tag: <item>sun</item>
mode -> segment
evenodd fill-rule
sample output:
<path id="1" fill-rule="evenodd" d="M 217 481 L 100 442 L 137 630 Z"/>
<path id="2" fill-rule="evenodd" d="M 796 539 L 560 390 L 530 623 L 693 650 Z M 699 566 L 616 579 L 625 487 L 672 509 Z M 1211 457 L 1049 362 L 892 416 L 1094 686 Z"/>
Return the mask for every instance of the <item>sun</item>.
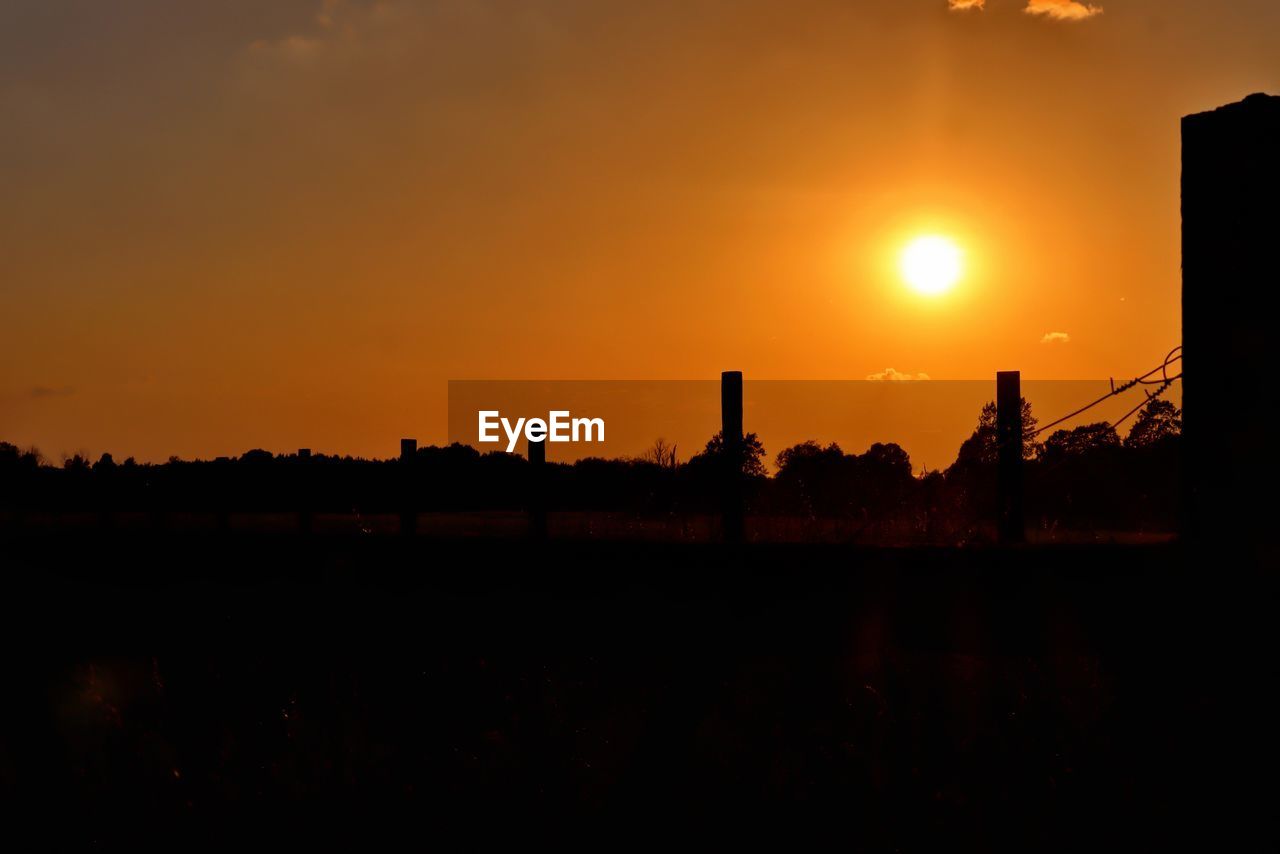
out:
<path id="1" fill-rule="evenodd" d="M 900 260 L 901 274 L 909 286 L 918 293 L 929 296 L 941 295 L 951 289 L 961 276 L 963 269 L 963 253 L 953 241 L 945 237 L 936 235 L 919 236 L 904 248 Z"/>

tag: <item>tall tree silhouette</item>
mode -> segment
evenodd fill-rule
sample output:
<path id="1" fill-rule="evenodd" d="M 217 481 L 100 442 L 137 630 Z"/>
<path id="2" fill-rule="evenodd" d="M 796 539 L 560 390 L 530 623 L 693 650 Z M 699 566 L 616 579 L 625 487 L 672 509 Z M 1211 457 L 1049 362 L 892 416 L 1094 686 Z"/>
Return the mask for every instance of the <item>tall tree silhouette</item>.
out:
<path id="1" fill-rule="evenodd" d="M 719 466 L 723 464 L 738 466 L 743 474 L 751 478 L 763 478 L 768 476 L 764 464 L 765 450 L 756 433 L 746 433 L 740 447 L 739 458 L 736 462 L 725 459 L 732 452 L 726 445 L 722 432 L 718 432 L 708 441 L 704 450 L 689 461 L 688 465 L 699 468 L 709 465 Z"/>
<path id="2" fill-rule="evenodd" d="M 1171 402 L 1163 399 L 1156 399 L 1147 404 L 1142 410 L 1124 442 L 1126 448 L 1146 448 L 1180 436 L 1182 431 L 1182 411 Z"/>
<path id="3" fill-rule="evenodd" d="M 955 464 L 962 466 L 977 464 L 995 464 L 997 457 L 997 433 L 996 428 L 997 410 L 995 402 L 986 402 L 979 415 L 978 425 L 973 434 L 962 444 Z M 1021 398 L 1022 444 L 1023 459 L 1032 459 L 1038 454 L 1039 446 L 1035 437 L 1035 432 L 1038 421 L 1032 412 L 1031 406 L 1025 398 Z"/>

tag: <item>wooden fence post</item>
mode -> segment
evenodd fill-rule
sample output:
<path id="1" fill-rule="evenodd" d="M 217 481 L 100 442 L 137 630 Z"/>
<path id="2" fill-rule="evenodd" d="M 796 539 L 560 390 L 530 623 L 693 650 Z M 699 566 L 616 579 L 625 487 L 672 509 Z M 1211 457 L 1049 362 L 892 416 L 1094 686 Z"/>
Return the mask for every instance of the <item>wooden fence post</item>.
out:
<path id="1" fill-rule="evenodd" d="M 400 442 L 400 530 L 401 534 L 410 535 L 416 533 L 417 507 L 415 496 L 415 485 L 413 476 L 417 454 L 417 441 L 413 438 L 402 438 Z"/>
<path id="2" fill-rule="evenodd" d="M 1002 545 L 1024 542 L 1023 473 L 1023 444 L 1022 397 L 1020 391 L 1020 372 L 1016 371 L 997 372 L 997 419 L 996 432 L 997 454 L 998 536 Z"/>
<path id="3" fill-rule="evenodd" d="M 721 396 L 722 436 L 724 448 L 724 470 L 722 474 L 723 503 L 722 522 L 723 538 L 726 543 L 742 543 L 745 533 L 742 460 L 744 440 L 743 427 L 743 379 L 741 371 L 724 371 L 721 378 Z"/>
<path id="4" fill-rule="evenodd" d="M 237 468 L 229 457 L 219 457 L 214 460 L 216 482 L 214 515 L 215 529 L 221 534 L 228 534 L 231 528 L 230 523 L 230 513 L 235 492 Z"/>
<path id="5" fill-rule="evenodd" d="M 302 491 L 299 512 L 299 528 L 301 533 L 306 534 L 311 533 L 313 520 L 313 471 L 311 465 L 311 450 L 307 448 L 298 448 L 297 459 L 300 466 L 299 476 L 297 481 Z"/>
<path id="6" fill-rule="evenodd" d="M 527 505 L 529 516 L 531 538 L 540 541 L 547 538 L 546 463 L 546 441 L 528 440 L 528 460 L 530 464 L 530 475 L 528 485 Z"/>

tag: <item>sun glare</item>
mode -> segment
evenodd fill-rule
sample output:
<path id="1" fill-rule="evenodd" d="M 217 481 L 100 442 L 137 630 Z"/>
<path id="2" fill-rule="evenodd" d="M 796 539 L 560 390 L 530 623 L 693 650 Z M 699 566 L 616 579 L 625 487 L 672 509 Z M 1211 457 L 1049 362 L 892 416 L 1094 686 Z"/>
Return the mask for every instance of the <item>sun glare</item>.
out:
<path id="1" fill-rule="evenodd" d="M 958 246 L 948 238 L 934 235 L 918 237 L 906 246 L 902 253 L 900 261 L 901 274 L 909 286 L 919 294 L 934 296 L 945 293 L 956 283 L 962 272 L 962 253 Z"/>

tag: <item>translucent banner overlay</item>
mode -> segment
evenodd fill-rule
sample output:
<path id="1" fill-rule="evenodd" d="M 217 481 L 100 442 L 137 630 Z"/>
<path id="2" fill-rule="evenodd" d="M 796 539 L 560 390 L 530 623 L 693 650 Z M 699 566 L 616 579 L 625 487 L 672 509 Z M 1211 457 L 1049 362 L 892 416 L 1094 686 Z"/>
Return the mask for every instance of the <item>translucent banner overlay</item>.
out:
<path id="1" fill-rule="evenodd" d="M 675 449 L 681 463 L 702 450 L 721 426 L 721 382 L 710 381 L 453 381 L 449 382 L 448 439 L 484 452 L 510 450 L 524 457 L 528 447 L 523 428 L 512 447 L 509 436 L 522 418 L 552 421 L 551 413 L 561 412 L 562 433 L 570 437 L 575 418 L 603 421 L 603 442 L 579 428 L 579 441 L 547 442 L 545 451 L 549 462 L 571 462 L 588 457 L 633 458 L 650 453 L 659 439 Z M 988 381 L 812 381 L 746 380 L 743 385 L 743 430 L 757 435 L 764 447 L 766 467 L 773 472 L 779 451 L 806 441 L 838 445 L 847 453 L 863 453 L 874 443 L 896 443 L 909 454 L 914 472 L 945 469 L 955 461 L 961 444 L 976 431 L 984 405 L 996 401 L 995 377 Z M 1085 412 L 1039 434 L 1041 442 L 1058 430 L 1103 422 L 1113 424 L 1140 405 L 1160 386 L 1140 385 L 1108 398 L 1112 381 L 1104 380 L 1023 380 L 1020 390 L 1041 428 L 1087 404 L 1106 398 Z M 480 413 L 486 413 L 497 442 L 480 442 Z M 1174 383 L 1162 396 L 1180 408 L 1181 383 Z M 1138 418 L 1136 411 L 1116 428 L 1122 441 Z"/>

